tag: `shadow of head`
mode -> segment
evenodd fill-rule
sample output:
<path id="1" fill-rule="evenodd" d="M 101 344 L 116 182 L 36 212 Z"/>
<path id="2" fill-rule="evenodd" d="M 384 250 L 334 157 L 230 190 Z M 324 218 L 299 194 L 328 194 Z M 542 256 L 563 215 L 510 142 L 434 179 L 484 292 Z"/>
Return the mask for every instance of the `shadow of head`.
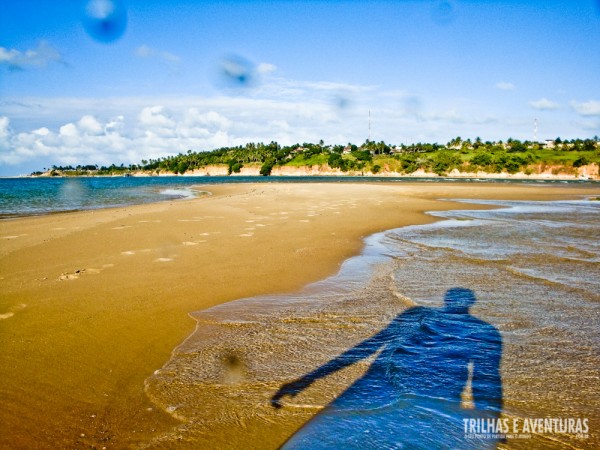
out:
<path id="1" fill-rule="evenodd" d="M 447 291 L 444 298 L 445 310 L 449 312 L 466 314 L 471 306 L 476 302 L 476 297 L 471 289 L 458 287 L 456 288 L 452 288 Z"/>

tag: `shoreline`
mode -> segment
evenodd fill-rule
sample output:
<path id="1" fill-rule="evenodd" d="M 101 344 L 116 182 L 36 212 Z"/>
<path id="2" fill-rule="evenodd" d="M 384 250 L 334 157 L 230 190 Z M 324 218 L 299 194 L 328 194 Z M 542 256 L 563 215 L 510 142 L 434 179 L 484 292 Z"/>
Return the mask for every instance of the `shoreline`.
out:
<path id="1" fill-rule="evenodd" d="M 146 391 L 156 404 L 182 420 L 182 424 L 152 442 L 148 448 L 272 448 L 279 448 L 295 430 L 304 429 L 315 413 L 342 396 L 350 384 L 364 373 L 365 363 L 343 369 L 343 375 L 329 375 L 323 383 L 318 382 L 301 395 L 286 398 L 281 409 L 273 409 L 269 402 L 270 395 L 289 382 L 376 333 L 398 312 L 416 305 L 437 308 L 444 292 L 437 283 L 408 295 L 396 272 L 409 265 L 392 262 L 403 259 L 403 252 L 395 253 L 392 235 L 403 236 L 400 246 L 415 244 L 411 239 L 412 230 L 437 230 L 443 237 L 447 230 L 463 228 L 456 221 L 491 221 L 472 230 L 494 229 L 493 217 L 512 226 L 521 219 L 509 219 L 514 214 L 503 212 L 522 208 L 518 204 L 503 201 L 465 200 L 460 211 L 432 213 L 439 221 L 428 225 L 402 227 L 370 235 L 364 238 L 361 253 L 347 259 L 335 274 L 304 287 L 299 291 L 239 299 L 189 314 L 196 320 L 195 331 L 174 349 L 168 362 L 146 380 Z M 526 339 L 521 333 L 524 319 L 512 310 L 495 306 L 498 298 L 518 309 L 502 286 L 492 294 L 484 282 L 474 281 L 471 287 L 482 294 L 474 315 L 499 326 L 505 339 L 503 376 L 507 385 L 504 417 L 520 417 L 565 414 L 566 408 L 574 408 L 586 417 L 593 417 L 593 413 L 580 398 L 568 406 L 556 400 L 556 393 L 535 392 L 529 396 L 525 408 L 518 403 L 524 395 L 514 393 L 515 379 L 529 374 L 519 368 Z M 461 248 L 450 243 L 441 247 L 434 236 L 431 249 L 426 242 L 421 252 L 456 251 L 456 258 L 472 259 L 465 266 L 477 271 L 486 260 L 492 273 L 500 266 L 510 267 L 510 262 L 474 256 L 467 242 L 464 255 Z M 586 369 L 586 362 L 568 360 L 556 371 L 545 365 L 540 376 L 548 379 Z M 558 211 L 570 203 L 581 212 L 591 209 L 588 200 L 542 202 L 540 211 Z M 536 219 L 536 202 L 524 202 L 529 218 Z M 529 342 L 534 341 L 539 329 L 530 329 Z M 532 443 L 543 444 L 544 436 L 535 435 Z M 524 299 L 522 309 L 537 304 Z M 458 267 L 458 280 L 466 274 Z M 444 286 L 445 279 L 431 275 Z M 486 205 L 484 210 L 474 209 L 478 205 Z M 572 251 L 573 247 L 563 247 L 561 251 Z M 532 219 L 531 226 L 535 229 L 536 221 Z M 441 260 L 439 266 L 448 268 Z M 230 357 L 236 364 L 228 364 Z M 589 325 L 590 320 L 579 325 Z"/>
<path id="2" fill-rule="evenodd" d="M 325 168 L 321 166 L 291 167 L 275 167 L 269 177 L 263 177 L 258 167 L 242 169 L 239 173 L 228 173 L 227 166 L 207 166 L 203 168 L 181 174 L 170 172 L 153 173 L 143 172 L 129 172 L 122 174 L 52 175 L 47 174 L 37 175 L 31 175 L 5 176 L 0 178 L 9 179 L 95 178 L 108 178 L 131 177 L 143 178 L 162 177 L 209 177 L 213 176 L 237 178 L 242 177 L 273 178 L 316 177 L 339 178 L 372 178 L 405 179 L 413 181 L 432 179 L 443 181 L 458 179 L 462 181 L 503 181 L 508 180 L 517 182 L 522 181 L 600 181 L 600 173 L 597 164 L 590 164 L 576 169 L 577 174 L 561 173 L 553 173 L 554 166 L 549 166 L 549 169 L 536 173 L 525 174 L 525 172 L 509 173 L 505 172 L 495 173 L 481 171 L 477 172 L 464 172 L 454 169 L 446 175 L 440 175 L 420 169 L 411 173 L 403 173 L 391 171 L 383 171 L 376 173 L 360 171 L 343 172 L 338 169 Z"/>
<path id="3" fill-rule="evenodd" d="M 129 187 L 136 189 L 162 188 L 167 190 L 171 187 L 194 191 L 196 195 L 190 195 L 182 192 L 179 197 L 156 196 L 152 199 L 142 199 L 135 202 L 114 197 L 113 204 L 102 204 L 101 193 L 96 198 L 98 203 L 84 206 L 80 205 L 65 209 L 58 209 L 51 195 L 46 200 L 46 204 L 33 211 L 25 212 L 15 212 L 14 207 L 6 209 L 6 212 L 0 212 L 0 222 L 19 218 L 45 216 L 55 214 L 80 212 L 129 207 L 139 205 L 155 204 L 197 198 L 211 193 L 206 190 L 199 190 L 198 186 L 210 186 L 226 184 L 261 184 L 314 183 L 342 183 L 346 184 L 359 183 L 394 184 L 465 183 L 477 185 L 498 184 L 534 186 L 579 185 L 591 187 L 600 184 L 600 180 L 594 180 L 551 178 L 528 179 L 495 177 L 488 178 L 438 177 L 381 176 L 377 175 L 359 176 L 345 175 L 341 176 L 329 175 L 279 175 L 267 177 L 253 175 L 233 174 L 229 176 L 220 176 L 208 177 L 201 175 L 186 175 L 166 174 L 147 177 L 136 177 L 144 179 L 150 178 L 166 180 L 164 184 L 156 185 L 152 183 L 148 186 L 135 184 Z M 59 180 L 80 179 L 98 179 L 127 178 L 120 176 L 59 176 L 50 178 L 44 177 L 24 177 L 15 179 L 35 179 L 39 178 L 49 180 L 55 178 Z M 63 195 L 60 190 L 55 195 Z M 100 187 L 99 192 L 103 191 L 104 187 Z"/>
<path id="4" fill-rule="evenodd" d="M 443 198 L 551 200 L 600 194 L 600 189 L 592 185 L 547 186 L 445 183 L 262 184 L 205 185 L 214 195 L 182 202 L 172 201 L 126 207 L 21 218 L 0 222 L 4 244 L 0 256 L 5 296 L 0 314 L 10 314 L 3 320 L 9 338 L 0 368 L 6 382 L 1 391 L 8 404 L 1 418 L 6 430 L 0 442 L 40 447 L 110 444 L 120 446 L 137 446 L 173 424 L 173 419 L 151 407 L 143 392 L 143 380 L 167 361 L 172 350 L 194 331 L 188 313 L 233 300 L 276 292 L 290 292 L 335 273 L 342 261 L 361 252 L 365 236 L 401 226 L 438 221 L 425 211 L 482 208 L 486 206 L 437 200 Z M 26 362 L 18 356 L 30 352 Z"/>

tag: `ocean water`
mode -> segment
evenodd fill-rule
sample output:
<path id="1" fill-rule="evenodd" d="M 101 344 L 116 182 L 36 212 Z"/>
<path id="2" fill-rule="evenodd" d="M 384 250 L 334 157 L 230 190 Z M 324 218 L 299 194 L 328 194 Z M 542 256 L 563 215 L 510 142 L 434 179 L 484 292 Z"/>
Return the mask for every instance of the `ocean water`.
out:
<path id="1" fill-rule="evenodd" d="M 166 176 L 162 177 L 120 177 L 26 178 L 0 178 L 0 219 L 9 217 L 44 214 L 65 211 L 85 210 L 156 202 L 196 196 L 199 192 L 193 187 L 199 185 L 242 183 L 331 182 L 339 183 L 348 182 L 435 182 L 450 181 L 470 182 L 467 180 L 452 180 L 436 178 L 425 178 L 416 180 L 412 178 L 362 177 L 294 177 L 216 176 L 212 177 L 198 176 Z M 593 183 L 578 181 L 540 181 L 523 182 L 511 180 L 491 180 L 487 182 L 548 184 L 565 183 Z M 480 183 L 486 180 L 472 180 Z"/>
<path id="2" fill-rule="evenodd" d="M 174 351 L 171 359 L 146 380 L 146 392 L 154 403 L 182 421 L 182 425 L 155 440 L 149 447 L 204 448 L 218 442 L 224 448 L 234 448 L 253 436 L 253 426 L 267 431 L 280 423 L 299 430 L 285 443 L 284 448 L 596 448 L 600 447 L 600 201 L 585 200 L 553 202 L 481 201 L 500 209 L 438 212 L 438 223 L 400 228 L 366 238 L 364 253 L 345 262 L 337 275 L 307 287 L 299 293 L 244 299 L 191 314 L 199 322 L 196 331 Z M 551 430 L 535 433 L 523 431 L 525 421 L 552 417 L 560 423 L 586 420 L 587 432 Z M 509 432 L 480 429 L 465 434 L 464 423 L 470 420 L 509 419 Z M 246 448 L 274 448 L 282 442 L 249 442 Z M 222 431 L 237 428 L 240 441 Z M 521 427 L 514 434 L 513 423 Z"/>
<path id="3" fill-rule="evenodd" d="M 191 188 L 191 183 L 182 182 L 180 178 L 174 177 L 151 177 L 145 178 L 123 177 L 90 177 L 88 178 L 0 178 L 0 218 L 44 214 L 56 212 L 94 209 L 156 202 L 181 198 L 195 197 L 198 193 Z"/>

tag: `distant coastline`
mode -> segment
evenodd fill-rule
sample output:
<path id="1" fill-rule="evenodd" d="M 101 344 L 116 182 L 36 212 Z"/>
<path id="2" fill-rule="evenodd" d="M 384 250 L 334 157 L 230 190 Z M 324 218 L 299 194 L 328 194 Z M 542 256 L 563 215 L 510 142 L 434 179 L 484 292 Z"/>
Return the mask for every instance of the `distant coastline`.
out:
<path id="1" fill-rule="evenodd" d="M 600 167 L 596 162 L 575 168 L 558 165 L 544 165 L 528 166 L 527 169 L 514 173 L 503 172 L 497 173 L 481 171 L 474 172 L 462 171 L 456 168 L 443 175 L 421 169 L 411 173 L 403 173 L 385 168 L 374 173 L 370 171 L 351 171 L 343 172 L 339 169 L 332 168 L 327 165 L 295 166 L 285 166 L 273 167 L 270 176 L 275 177 L 300 177 L 313 176 L 336 177 L 375 177 L 398 178 L 413 178 L 417 180 L 421 178 L 427 178 L 477 180 L 550 180 L 591 181 L 600 180 Z M 240 169 L 239 173 L 228 173 L 228 165 L 209 165 L 182 174 L 170 171 L 149 171 L 139 170 L 125 171 L 121 173 L 101 174 L 90 171 L 86 173 L 73 173 L 69 171 L 56 170 L 29 175 L 25 177 L 113 177 L 117 176 L 150 177 L 178 176 L 183 177 L 196 176 L 228 176 L 232 177 L 247 176 L 261 176 L 259 165 L 249 165 Z"/>
<path id="2" fill-rule="evenodd" d="M 600 139 L 548 140 L 543 143 L 509 139 L 505 142 L 484 142 L 478 138 L 474 141 L 458 137 L 443 145 L 424 143 L 397 146 L 368 140 L 359 146 L 352 144 L 344 145 L 326 145 L 322 140 L 317 144 L 307 143 L 282 146 L 277 143 L 248 143 L 244 146 L 226 147 L 210 151 L 181 153 L 156 159 L 142 160 L 140 164 L 100 166 L 96 165 L 56 166 L 32 173 L 31 176 L 95 176 L 99 175 L 144 176 L 186 175 L 195 176 L 315 176 L 375 176 L 382 177 L 488 179 L 524 179 L 589 180 L 600 179 Z"/>

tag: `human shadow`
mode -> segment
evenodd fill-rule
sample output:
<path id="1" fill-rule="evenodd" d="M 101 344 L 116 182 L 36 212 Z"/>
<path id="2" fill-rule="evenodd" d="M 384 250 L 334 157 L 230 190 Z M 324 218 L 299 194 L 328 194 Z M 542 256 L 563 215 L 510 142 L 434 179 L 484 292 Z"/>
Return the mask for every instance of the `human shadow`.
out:
<path id="1" fill-rule="evenodd" d="M 498 419 L 502 409 L 502 387 L 500 369 L 502 342 L 500 334 L 495 327 L 469 313 L 469 309 L 477 299 L 471 289 L 453 288 L 446 291 L 443 308 L 413 307 L 400 314 L 383 330 L 297 380 L 284 384 L 271 399 L 272 407 L 282 408 L 281 400 L 286 396 L 294 397 L 316 381 L 379 352 L 376 358 L 364 375 L 354 383 L 290 438 L 283 448 L 440 448 L 495 448 L 499 438 L 490 434 L 488 429 L 466 427 L 471 419 Z"/>

